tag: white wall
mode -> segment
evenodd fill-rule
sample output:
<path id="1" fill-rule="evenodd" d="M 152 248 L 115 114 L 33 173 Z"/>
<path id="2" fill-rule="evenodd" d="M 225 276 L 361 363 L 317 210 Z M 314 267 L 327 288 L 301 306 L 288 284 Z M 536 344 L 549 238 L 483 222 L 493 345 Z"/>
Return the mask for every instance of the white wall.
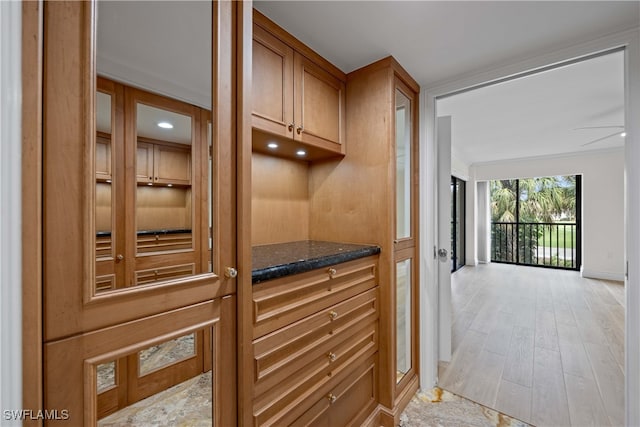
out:
<path id="1" fill-rule="evenodd" d="M 452 148 L 451 159 L 451 174 L 465 181 L 469 180 L 469 165 L 458 156 Z"/>
<path id="2" fill-rule="evenodd" d="M 525 178 L 546 176 L 583 174 L 582 182 L 583 252 L 582 256 L 583 276 L 587 277 L 618 280 L 624 280 L 624 149 L 615 149 L 572 155 L 486 163 L 473 165 L 474 174 L 477 181 L 486 181 L 496 179 Z"/>
<path id="3" fill-rule="evenodd" d="M 0 2 L 0 57 L 0 126 L 0 194 L 0 205 L 2 209 L 0 230 L 0 410 L 16 410 L 21 408 L 22 399 L 21 326 L 21 197 L 21 79 L 21 2 Z M 1 425 L 22 425 L 18 420 L 6 420 L 3 412 Z"/>

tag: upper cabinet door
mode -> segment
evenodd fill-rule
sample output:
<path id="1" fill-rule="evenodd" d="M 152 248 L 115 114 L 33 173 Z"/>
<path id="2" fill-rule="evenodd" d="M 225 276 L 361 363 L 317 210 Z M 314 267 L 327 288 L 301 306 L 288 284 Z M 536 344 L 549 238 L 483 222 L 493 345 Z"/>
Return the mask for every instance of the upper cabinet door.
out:
<path id="1" fill-rule="evenodd" d="M 293 111 L 293 49 L 257 25 L 253 25 L 253 74 L 252 91 L 253 113 L 253 127 L 278 135 L 292 137 L 294 132 Z"/>
<path id="2" fill-rule="evenodd" d="M 344 154 L 343 143 L 344 143 L 345 103 L 346 96 L 344 83 L 302 55 L 295 53 L 295 83 L 294 87 L 295 101 L 295 139 L 308 144 Z"/>

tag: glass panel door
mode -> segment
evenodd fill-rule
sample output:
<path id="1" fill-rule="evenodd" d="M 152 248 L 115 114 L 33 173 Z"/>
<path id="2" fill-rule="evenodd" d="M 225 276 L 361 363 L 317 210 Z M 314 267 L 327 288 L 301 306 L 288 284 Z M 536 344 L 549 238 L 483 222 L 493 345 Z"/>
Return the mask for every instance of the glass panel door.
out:
<path id="1" fill-rule="evenodd" d="M 451 221 L 451 237 L 452 241 L 451 245 L 451 249 L 452 272 L 457 270 L 463 266 L 465 262 L 465 192 L 466 182 L 456 177 L 452 177 L 451 186 L 452 195 L 451 200 L 452 210 Z"/>
<path id="2" fill-rule="evenodd" d="M 411 102 L 407 96 L 399 90 L 396 90 L 396 238 L 400 239 L 412 237 L 411 222 L 412 198 L 411 190 L 412 158 Z"/>
<path id="3" fill-rule="evenodd" d="M 396 79 L 395 104 L 395 204 L 395 218 L 394 261 L 395 269 L 393 290 L 395 295 L 394 303 L 395 355 L 395 383 L 404 388 L 414 376 L 417 366 L 416 331 L 416 290 L 417 270 L 414 260 L 417 249 L 414 223 L 416 223 L 416 173 L 415 116 L 415 94 L 402 83 Z"/>

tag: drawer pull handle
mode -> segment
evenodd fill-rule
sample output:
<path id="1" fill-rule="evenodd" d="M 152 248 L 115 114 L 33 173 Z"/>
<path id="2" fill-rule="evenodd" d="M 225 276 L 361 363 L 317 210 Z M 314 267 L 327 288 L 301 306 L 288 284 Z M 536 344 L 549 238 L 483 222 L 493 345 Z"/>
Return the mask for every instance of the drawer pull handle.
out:
<path id="1" fill-rule="evenodd" d="M 337 271 L 337 270 L 333 268 L 329 268 L 328 270 L 328 274 L 331 276 L 332 276 L 336 275 Z"/>
<path id="2" fill-rule="evenodd" d="M 336 397 L 333 393 L 329 393 L 327 396 L 327 398 L 330 404 L 333 404 L 337 399 L 337 395 Z"/>
<path id="3" fill-rule="evenodd" d="M 337 355 L 335 353 L 331 352 L 329 352 L 327 356 L 330 362 L 334 362 L 337 358 Z"/>
<path id="4" fill-rule="evenodd" d="M 332 311 L 329 312 L 329 316 L 331 320 L 335 320 L 338 316 L 338 313 L 332 310 Z"/>

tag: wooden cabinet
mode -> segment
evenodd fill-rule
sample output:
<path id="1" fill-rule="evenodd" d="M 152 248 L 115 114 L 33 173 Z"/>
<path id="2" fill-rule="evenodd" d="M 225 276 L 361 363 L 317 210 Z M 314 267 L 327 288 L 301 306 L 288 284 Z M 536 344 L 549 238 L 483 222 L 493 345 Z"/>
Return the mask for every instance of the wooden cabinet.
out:
<path id="1" fill-rule="evenodd" d="M 345 379 L 332 388 L 328 393 L 315 403 L 301 416 L 290 425 L 297 427 L 328 427 L 353 425 L 351 426 L 361 425 L 363 421 L 376 405 L 376 370 L 375 357 L 372 357 L 357 365 Z"/>
<path id="2" fill-rule="evenodd" d="M 183 146 L 178 144 L 162 143 L 141 142 L 140 137 L 137 145 L 136 170 L 136 178 L 138 183 L 168 184 L 179 185 L 191 185 L 191 151 L 189 146 Z"/>
<path id="3" fill-rule="evenodd" d="M 337 69 L 258 12 L 254 12 L 252 89 L 253 115 L 252 126 L 257 130 L 280 137 L 281 147 L 270 149 L 266 146 L 269 139 L 262 136 L 254 137 L 254 150 L 276 155 L 301 158 L 296 152 L 300 149 L 306 150 L 304 160 L 345 154 L 345 76 Z"/>
<path id="4" fill-rule="evenodd" d="M 113 179 L 112 178 L 111 143 L 110 136 L 99 132 L 96 138 L 96 146 L 95 150 L 96 162 L 95 166 L 96 172 L 96 179 L 99 181 L 105 181 Z"/>
<path id="5" fill-rule="evenodd" d="M 340 239 L 352 242 L 375 242 L 381 249 L 378 275 L 380 286 L 380 317 L 378 323 L 380 339 L 378 369 L 378 395 L 382 425 L 398 425 L 400 414 L 417 389 L 419 376 L 418 335 L 419 292 L 418 287 L 419 269 L 418 154 L 418 102 L 419 86 L 391 56 L 348 74 L 347 123 L 349 142 L 347 155 L 339 161 L 326 162 L 310 167 L 310 213 L 309 228 L 314 230 L 312 238 L 322 240 Z M 348 183 L 348 191 L 335 191 Z"/>
<path id="6" fill-rule="evenodd" d="M 253 425 L 305 425 L 314 420 L 336 425 L 359 424 L 369 415 L 377 403 L 376 366 L 378 343 L 379 292 L 376 276 L 378 257 L 373 256 L 298 275 L 290 276 L 254 285 L 254 328 L 253 353 L 254 378 L 253 397 Z"/>

